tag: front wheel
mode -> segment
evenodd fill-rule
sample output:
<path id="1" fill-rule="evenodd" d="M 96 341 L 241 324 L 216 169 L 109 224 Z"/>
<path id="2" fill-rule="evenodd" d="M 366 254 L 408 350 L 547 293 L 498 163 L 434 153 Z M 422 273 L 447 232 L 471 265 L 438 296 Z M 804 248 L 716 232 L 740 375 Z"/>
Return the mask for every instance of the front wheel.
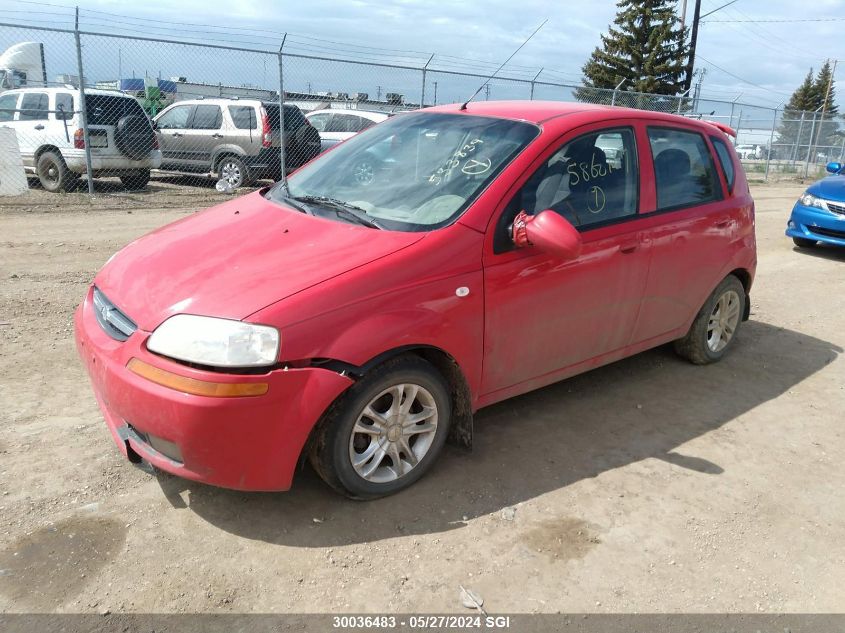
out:
<path id="1" fill-rule="evenodd" d="M 817 240 L 806 239 L 808 238 L 792 237 L 793 241 L 796 246 L 800 248 L 811 248 L 817 245 Z"/>
<path id="2" fill-rule="evenodd" d="M 412 356 L 405 356 L 388 361 L 357 382 L 332 408 L 321 422 L 309 451 L 310 462 L 322 479 L 339 492 L 355 499 L 372 499 L 395 493 L 413 484 L 430 469 L 445 443 L 451 419 L 451 402 L 448 385 L 440 373 L 428 361 Z"/>
<path id="3" fill-rule="evenodd" d="M 677 353 L 694 364 L 709 364 L 721 359 L 734 341 L 736 333 L 740 326 L 745 309 L 746 295 L 742 283 L 734 275 L 729 275 L 719 285 L 709 297 L 699 312 L 686 336 L 676 341 L 674 345 Z"/>
<path id="4" fill-rule="evenodd" d="M 127 189 L 134 190 L 144 189 L 147 185 L 150 179 L 150 169 L 141 169 L 139 170 L 135 170 L 121 174 L 120 179 L 122 183 Z"/>

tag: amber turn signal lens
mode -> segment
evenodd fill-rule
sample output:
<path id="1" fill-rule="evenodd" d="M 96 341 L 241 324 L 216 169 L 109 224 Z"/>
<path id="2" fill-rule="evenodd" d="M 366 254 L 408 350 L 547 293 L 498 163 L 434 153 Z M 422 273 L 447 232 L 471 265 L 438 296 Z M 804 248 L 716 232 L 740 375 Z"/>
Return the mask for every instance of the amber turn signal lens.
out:
<path id="1" fill-rule="evenodd" d="M 183 376 L 155 367 L 136 358 L 132 358 L 127 365 L 128 370 L 152 382 L 184 393 L 212 397 L 242 397 L 259 396 L 267 393 L 269 387 L 267 383 L 222 383 L 205 381 Z"/>

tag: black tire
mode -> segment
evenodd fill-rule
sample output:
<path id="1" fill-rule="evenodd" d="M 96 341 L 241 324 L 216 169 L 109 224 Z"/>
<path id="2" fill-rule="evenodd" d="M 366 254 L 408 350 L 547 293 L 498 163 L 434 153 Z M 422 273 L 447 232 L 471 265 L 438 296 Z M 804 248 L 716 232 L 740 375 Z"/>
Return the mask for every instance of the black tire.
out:
<path id="1" fill-rule="evenodd" d="M 795 245 L 800 248 L 811 248 L 817 246 L 817 241 L 815 240 L 805 238 L 793 237 L 793 241 Z"/>
<path id="2" fill-rule="evenodd" d="M 240 157 L 233 155 L 226 155 L 217 160 L 217 174 L 219 179 L 228 181 L 231 186 L 235 189 L 245 186 L 251 185 L 253 181 L 253 177 L 247 165 Z"/>
<path id="3" fill-rule="evenodd" d="M 316 429 L 308 450 L 310 463 L 325 482 L 337 491 L 353 499 L 372 499 L 396 493 L 415 483 L 430 469 L 441 451 L 448 435 L 452 412 L 449 386 L 441 374 L 428 362 L 415 356 L 401 356 L 386 362 L 373 370 L 353 385 L 326 413 Z M 352 463 L 353 443 L 366 435 L 352 432 L 364 409 L 385 391 L 396 385 L 418 386 L 435 407 L 435 431 L 424 440 L 427 447 L 417 463 L 403 474 L 388 482 L 377 482 L 366 479 L 356 471 Z M 380 447 L 390 445 L 390 432 L 367 440 Z M 387 471 L 393 472 L 393 459 L 386 454 L 379 458 Z M 399 448 L 400 471 L 407 466 L 401 455 L 406 455 L 404 449 Z M 404 436 L 413 451 L 417 444 L 411 444 L 412 438 L 422 438 L 422 435 Z M 366 453 L 369 445 L 365 444 L 360 455 Z M 415 407 L 419 404 L 415 399 L 410 406 Z M 375 463 L 372 457 L 367 463 Z"/>
<path id="4" fill-rule="evenodd" d="M 145 116 L 135 115 L 128 115 L 119 119 L 115 127 L 114 134 L 115 143 L 120 153 L 133 160 L 139 160 L 147 158 L 155 145 L 155 133 L 149 121 Z"/>
<path id="5" fill-rule="evenodd" d="M 147 185 L 150 179 L 150 169 L 140 169 L 120 174 L 120 179 L 122 183 L 127 189 L 134 190 L 144 189 Z"/>
<path id="6" fill-rule="evenodd" d="M 36 165 L 36 173 L 43 188 L 47 191 L 55 193 L 60 192 L 65 192 L 74 187 L 77 180 L 77 175 L 70 171 L 59 153 L 51 151 L 46 151 L 39 156 Z"/>
<path id="7" fill-rule="evenodd" d="M 708 298 L 696 317 L 688 333 L 682 338 L 674 342 L 675 351 L 682 357 L 695 364 L 702 365 L 716 362 L 721 359 L 733 344 L 740 328 L 745 310 L 747 298 L 744 287 L 737 277 L 729 275 L 722 281 Z M 720 299 L 730 295 L 727 293 L 733 293 L 732 298 L 735 297 L 738 317 L 731 333 L 723 347 L 714 349 L 710 342 L 711 338 L 710 326 L 711 317 L 717 318 L 714 312 Z M 729 309 L 732 315 L 734 307 Z"/>

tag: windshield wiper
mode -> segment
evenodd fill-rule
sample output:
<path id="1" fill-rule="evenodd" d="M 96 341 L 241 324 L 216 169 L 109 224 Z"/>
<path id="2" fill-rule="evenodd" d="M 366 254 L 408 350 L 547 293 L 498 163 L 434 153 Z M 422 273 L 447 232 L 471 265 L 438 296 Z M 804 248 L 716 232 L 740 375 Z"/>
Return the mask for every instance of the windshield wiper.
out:
<path id="1" fill-rule="evenodd" d="M 384 229 L 377 221 L 370 217 L 366 211 L 362 208 L 339 199 L 324 196 L 310 195 L 303 195 L 301 196 L 291 196 L 291 199 L 308 204 L 314 204 L 330 208 L 338 214 L 366 226 L 373 228 Z"/>

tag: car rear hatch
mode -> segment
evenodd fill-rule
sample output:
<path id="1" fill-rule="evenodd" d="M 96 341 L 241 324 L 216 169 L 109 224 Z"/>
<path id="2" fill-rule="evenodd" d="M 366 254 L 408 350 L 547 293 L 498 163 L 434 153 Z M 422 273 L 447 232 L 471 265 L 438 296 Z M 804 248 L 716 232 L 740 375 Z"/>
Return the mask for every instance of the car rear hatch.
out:
<path id="1" fill-rule="evenodd" d="M 99 157 L 123 156 L 127 160 L 134 160 L 121 152 L 115 137 L 116 128 L 119 121 L 125 116 L 136 116 L 146 118 L 146 114 L 136 100 L 131 97 L 116 95 L 86 94 L 86 115 L 88 126 L 88 135 L 92 153 Z"/>

